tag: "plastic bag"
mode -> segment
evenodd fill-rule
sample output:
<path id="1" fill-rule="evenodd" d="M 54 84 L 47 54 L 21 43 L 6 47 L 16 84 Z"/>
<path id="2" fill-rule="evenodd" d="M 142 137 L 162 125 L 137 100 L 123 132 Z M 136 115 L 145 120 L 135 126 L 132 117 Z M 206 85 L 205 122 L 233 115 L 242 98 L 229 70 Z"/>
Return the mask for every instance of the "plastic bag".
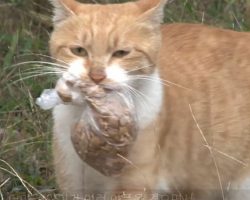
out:
<path id="1" fill-rule="evenodd" d="M 90 87 L 87 85 L 81 85 L 81 87 L 74 87 L 70 88 L 66 85 L 64 80 L 59 80 L 56 89 L 49 89 L 45 90 L 36 102 L 41 108 L 46 110 L 52 108 L 60 103 L 77 105 L 86 107 L 85 108 L 80 118 L 73 126 L 71 132 L 71 137 L 72 143 L 79 157 L 89 165 L 104 175 L 113 177 L 121 175 L 123 171 L 128 164 L 127 158 L 130 150 L 137 136 L 137 119 L 133 101 L 129 93 L 125 91 L 113 91 L 108 89 L 104 89 L 95 85 Z M 67 97 L 66 102 L 64 97 Z"/>
<path id="2" fill-rule="evenodd" d="M 62 103 L 62 101 L 59 96 L 56 90 L 54 89 L 46 89 L 42 92 L 41 96 L 36 99 L 36 103 L 41 109 L 46 110 L 52 109 L 52 108 L 61 103 Z"/>
<path id="3" fill-rule="evenodd" d="M 40 96 L 40 97 L 37 98 L 36 103 L 40 108 L 44 110 L 48 110 L 54 108 L 56 105 L 63 104 L 61 103 L 66 104 L 83 105 L 85 101 L 83 94 L 84 93 L 82 93 L 71 86 L 71 88 L 66 82 L 68 81 L 63 78 L 61 78 L 57 81 L 56 88 L 54 89 L 45 89 Z"/>
<path id="4" fill-rule="evenodd" d="M 87 107 L 84 111 L 81 118 L 72 129 L 71 134 L 71 138 L 76 151 L 81 158 L 81 159 L 101 173 L 105 175 L 114 177 L 120 175 L 128 164 L 126 158 L 136 138 L 137 129 L 136 124 L 136 117 L 132 101 L 129 95 L 119 94 L 112 92 L 105 95 L 105 97 L 99 98 L 92 97 L 87 99 Z"/>

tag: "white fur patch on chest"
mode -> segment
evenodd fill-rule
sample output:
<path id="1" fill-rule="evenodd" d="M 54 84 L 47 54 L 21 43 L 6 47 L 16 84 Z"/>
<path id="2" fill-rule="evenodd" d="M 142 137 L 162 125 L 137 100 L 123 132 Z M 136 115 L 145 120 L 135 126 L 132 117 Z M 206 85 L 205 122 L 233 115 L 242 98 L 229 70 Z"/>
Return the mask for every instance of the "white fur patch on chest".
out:
<path id="1" fill-rule="evenodd" d="M 139 123 L 139 128 L 143 129 L 145 127 L 151 123 L 158 115 L 162 107 L 163 97 L 163 88 L 158 72 L 153 73 L 150 78 L 146 80 L 140 80 L 140 84 L 138 88 L 137 87 L 138 93 L 138 95 L 134 96 L 135 105 Z"/>

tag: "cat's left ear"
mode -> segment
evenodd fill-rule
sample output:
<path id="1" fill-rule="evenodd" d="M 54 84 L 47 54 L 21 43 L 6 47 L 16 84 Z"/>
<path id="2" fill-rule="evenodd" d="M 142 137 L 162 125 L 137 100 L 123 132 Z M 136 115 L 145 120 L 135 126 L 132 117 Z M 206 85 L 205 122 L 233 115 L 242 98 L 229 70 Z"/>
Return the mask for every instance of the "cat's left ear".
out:
<path id="1" fill-rule="evenodd" d="M 144 21 L 145 22 L 150 23 L 153 25 L 158 25 L 162 23 L 163 22 L 164 14 L 164 8 L 168 0 L 141 0 L 137 1 L 137 3 L 138 7 L 142 10 L 142 14 L 139 18 L 140 21 Z"/>
<path id="2" fill-rule="evenodd" d="M 63 21 L 69 17 L 76 14 L 76 10 L 80 3 L 74 0 L 49 0 L 53 6 L 54 7 L 53 12 L 54 14 L 53 19 L 54 25 L 56 25 Z"/>

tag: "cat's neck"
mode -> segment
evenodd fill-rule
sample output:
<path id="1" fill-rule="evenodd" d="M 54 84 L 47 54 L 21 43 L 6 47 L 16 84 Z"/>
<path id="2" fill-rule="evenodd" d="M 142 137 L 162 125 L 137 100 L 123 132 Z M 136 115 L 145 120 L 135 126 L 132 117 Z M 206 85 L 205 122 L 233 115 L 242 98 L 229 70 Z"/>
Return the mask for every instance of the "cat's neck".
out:
<path id="1" fill-rule="evenodd" d="M 138 123 L 139 129 L 143 129 L 149 125 L 158 117 L 159 113 L 162 108 L 163 96 L 163 87 L 161 82 L 160 79 L 158 71 L 155 72 L 155 73 L 151 75 L 149 79 L 140 80 L 140 85 L 136 88 L 138 91 L 138 95 L 134 96 L 134 100 L 138 119 Z"/>

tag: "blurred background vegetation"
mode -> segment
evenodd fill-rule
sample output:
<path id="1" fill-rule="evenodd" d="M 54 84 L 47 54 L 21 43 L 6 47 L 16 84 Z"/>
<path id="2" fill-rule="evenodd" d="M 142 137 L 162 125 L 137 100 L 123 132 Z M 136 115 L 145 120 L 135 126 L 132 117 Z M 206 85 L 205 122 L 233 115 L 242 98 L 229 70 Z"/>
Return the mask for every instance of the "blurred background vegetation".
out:
<path id="1" fill-rule="evenodd" d="M 13 199 L 11 195 L 28 194 L 27 188 L 34 194 L 41 197 L 41 193 L 53 193 L 56 188 L 51 160 L 51 113 L 40 110 L 35 104 L 35 100 L 44 88 L 52 88 L 55 81 L 55 77 L 49 75 L 29 78 L 33 74 L 30 70 L 34 67 L 32 63 L 25 63 L 29 61 L 48 61 L 48 42 L 50 34 L 53 28 L 50 19 L 52 14 L 50 4 L 44 0 L 0 0 L 0 200 L 6 198 Z M 165 11 L 165 23 L 181 22 L 202 23 L 232 29 L 239 31 L 248 31 L 250 28 L 250 4 L 249 0 L 170 0 Z M 103 3 L 113 2 L 110 0 L 100 0 L 96 2 Z M 113 0 L 115 4 L 119 0 Z"/>

